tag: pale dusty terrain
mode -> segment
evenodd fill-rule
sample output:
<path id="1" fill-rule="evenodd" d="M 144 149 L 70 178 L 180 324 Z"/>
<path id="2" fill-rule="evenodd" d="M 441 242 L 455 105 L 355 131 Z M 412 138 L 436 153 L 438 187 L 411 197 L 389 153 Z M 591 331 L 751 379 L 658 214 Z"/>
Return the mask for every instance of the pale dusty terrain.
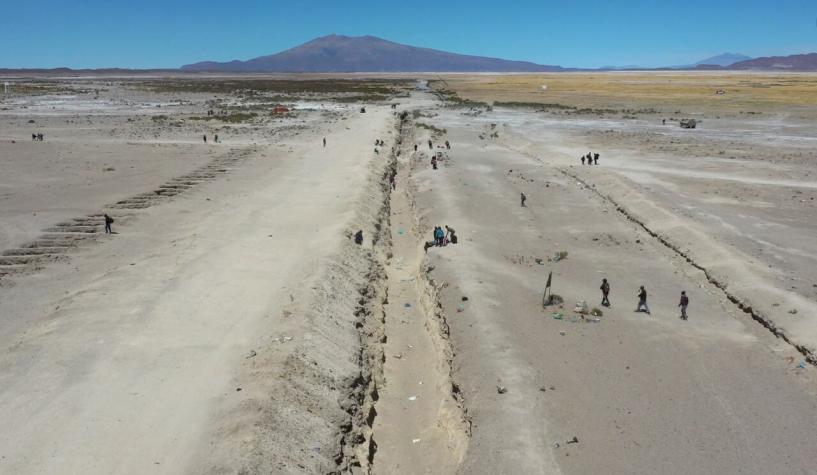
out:
<path id="1" fill-rule="evenodd" d="M 279 92 L 235 93 L 210 85 L 152 91 L 130 82 L 90 80 L 78 84 L 101 92 L 33 94 L 3 101 L 0 111 L 0 273 L 0 418 L 0 473 L 567 473 L 817 473 L 817 391 L 813 355 L 817 342 L 817 273 L 814 269 L 817 183 L 810 171 L 815 141 L 808 113 L 780 114 L 780 96 L 761 114 L 698 112 L 699 129 L 681 130 L 661 112 L 581 113 L 467 105 L 433 95 L 420 81 L 409 97 L 350 100 L 324 92 L 285 102 L 295 112 L 271 116 L 265 109 Z M 434 225 L 455 227 L 460 243 L 423 250 Z M 550 271 L 564 305 L 542 308 L 542 291 Z M 634 313 L 638 285 L 647 285 L 652 314 Z M 598 288 L 603 277 L 611 280 L 613 308 L 600 308 Z M 690 320 L 680 320 L 676 305 L 681 289 L 691 295 Z M 582 299 L 604 315 L 584 318 L 571 310 Z M 98 213 L 115 215 L 114 235 L 102 234 Z M 212 106 L 229 109 L 231 118 L 199 119 Z M 599 151 L 599 166 L 581 166 L 578 156 Z M 438 171 L 429 166 L 430 153 L 443 154 Z M 30 133 L 44 131 L 45 142 L 31 142 Z M 681 102 L 695 105 L 697 95 L 684 93 Z M 359 247 L 351 238 L 359 229 L 365 238 Z"/>

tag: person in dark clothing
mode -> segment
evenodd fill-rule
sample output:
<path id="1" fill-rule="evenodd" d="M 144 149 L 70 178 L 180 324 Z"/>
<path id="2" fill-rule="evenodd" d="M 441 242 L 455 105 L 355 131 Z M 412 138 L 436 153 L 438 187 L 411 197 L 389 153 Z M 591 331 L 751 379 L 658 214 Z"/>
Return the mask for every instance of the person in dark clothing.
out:
<path id="1" fill-rule="evenodd" d="M 394 173 L 390 174 L 389 180 L 392 190 L 396 190 L 396 178 Z"/>
<path id="2" fill-rule="evenodd" d="M 585 162 L 586 158 L 583 154 L 581 157 L 581 161 L 582 165 L 585 165 Z"/>
<path id="3" fill-rule="evenodd" d="M 687 296 L 685 291 L 682 291 L 681 294 L 679 305 L 678 305 L 681 309 L 681 314 L 680 318 L 684 320 L 688 320 L 687 309 L 689 302 L 688 296 Z"/>
<path id="4" fill-rule="evenodd" d="M 457 244 L 458 240 L 457 236 L 454 229 L 446 225 L 445 227 L 446 231 L 446 237 L 451 244 Z"/>
<path id="5" fill-rule="evenodd" d="M 363 232 L 362 230 L 358 230 L 355 234 L 354 236 L 354 240 L 356 244 L 361 245 L 363 244 Z"/>
<path id="6" fill-rule="evenodd" d="M 219 143 L 219 138 L 217 134 L 215 134 L 214 137 L 214 143 Z"/>
<path id="7" fill-rule="evenodd" d="M 433 169 L 436 170 L 438 169 L 437 164 L 437 160 L 436 156 L 433 156 L 431 160 L 431 164 Z"/>
<path id="8" fill-rule="evenodd" d="M 32 141 L 36 141 L 37 140 L 37 136 L 36 134 L 32 134 Z"/>
<path id="9" fill-rule="evenodd" d="M 598 160 L 600 155 L 598 153 L 594 153 L 594 165 L 598 165 Z"/>
<path id="10" fill-rule="evenodd" d="M 609 300 L 610 286 L 606 278 L 603 278 L 603 281 L 599 289 L 602 291 L 602 298 L 601 305 L 606 307 L 610 307 L 611 305 Z"/>
<path id="11" fill-rule="evenodd" d="M 592 165 L 592 154 L 590 152 L 586 155 L 587 165 Z"/>
<path id="12" fill-rule="evenodd" d="M 433 145 L 431 140 L 428 140 L 428 143 L 429 149 L 433 149 Z"/>
<path id="13" fill-rule="evenodd" d="M 323 141 L 323 146 L 325 149 L 326 145 L 326 139 L 324 136 Z"/>
<path id="14" fill-rule="evenodd" d="M 638 296 L 639 300 L 636 312 L 643 312 L 649 315 L 650 311 L 647 302 L 647 292 L 642 284 L 639 289 Z"/>
<path id="15" fill-rule="evenodd" d="M 114 219 L 110 216 L 106 214 L 104 214 L 105 228 L 105 233 L 108 234 L 112 234 L 112 228 L 111 226 L 114 221 Z"/>
<path id="16" fill-rule="evenodd" d="M 445 143 L 446 149 L 450 149 L 450 144 L 448 140 L 446 140 Z"/>
<path id="17" fill-rule="evenodd" d="M 525 207 L 526 205 L 526 196 L 524 193 L 520 193 L 521 207 Z"/>
<path id="18" fill-rule="evenodd" d="M 416 144 L 414 144 L 414 151 L 416 152 L 418 149 L 418 145 Z"/>
<path id="19" fill-rule="evenodd" d="M 203 136 L 203 142 L 206 143 L 207 143 L 207 138 L 206 134 L 204 135 Z"/>

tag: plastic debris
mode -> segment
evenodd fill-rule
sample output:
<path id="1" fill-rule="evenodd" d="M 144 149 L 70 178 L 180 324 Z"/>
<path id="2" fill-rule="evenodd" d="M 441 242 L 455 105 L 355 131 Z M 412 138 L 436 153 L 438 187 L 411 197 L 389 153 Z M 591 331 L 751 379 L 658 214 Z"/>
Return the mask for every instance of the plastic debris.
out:
<path id="1" fill-rule="evenodd" d="M 507 392 L 507 388 L 503 386 L 497 386 L 497 393 L 500 394 L 504 394 Z"/>
<path id="2" fill-rule="evenodd" d="M 407 399 L 410 401 L 415 401 L 417 398 L 416 394 L 415 396 L 411 396 Z"/>

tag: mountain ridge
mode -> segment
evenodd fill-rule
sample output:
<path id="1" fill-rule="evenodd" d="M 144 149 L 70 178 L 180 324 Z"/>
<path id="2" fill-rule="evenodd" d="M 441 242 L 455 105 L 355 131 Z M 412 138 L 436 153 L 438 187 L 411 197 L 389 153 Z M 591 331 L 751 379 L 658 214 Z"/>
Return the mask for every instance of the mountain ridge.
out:
<path id="1" fill-rule="evenodd" d="M 332 34 L 314 39 L 300 45 L 271 55 L 261 56 L 244 61 L 236 60 L 224 62 L 206 61 L 184 65 L 179 69 L 187 71 L 252 72 L 336 72 L 340 73 L 359 72 L 549 72 L 566 70 L 559 66 L 543 65 L 530 62 L 452 53 L 434 49 L 405 45 L 368 35 L 355 37 Z"/>

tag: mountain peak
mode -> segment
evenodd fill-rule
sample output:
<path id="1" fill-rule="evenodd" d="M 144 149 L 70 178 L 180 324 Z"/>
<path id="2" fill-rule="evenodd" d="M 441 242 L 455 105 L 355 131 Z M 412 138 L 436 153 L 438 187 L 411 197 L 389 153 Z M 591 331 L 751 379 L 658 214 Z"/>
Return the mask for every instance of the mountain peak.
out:
<path id="1" fill-rule="evenodd" d="M 540 72 L 562 70 L 557 66 L 548 66 L 527 62 L 458 54 L 400 44 L 373 36 L 347 36 L 334 34 L 319 37 L 295 47 L 272 55 L 259 57 L 245 61 L 217 62 L 203 62 L 182 66 L 182 70 L 193 71 L 261 72 Z"/>

